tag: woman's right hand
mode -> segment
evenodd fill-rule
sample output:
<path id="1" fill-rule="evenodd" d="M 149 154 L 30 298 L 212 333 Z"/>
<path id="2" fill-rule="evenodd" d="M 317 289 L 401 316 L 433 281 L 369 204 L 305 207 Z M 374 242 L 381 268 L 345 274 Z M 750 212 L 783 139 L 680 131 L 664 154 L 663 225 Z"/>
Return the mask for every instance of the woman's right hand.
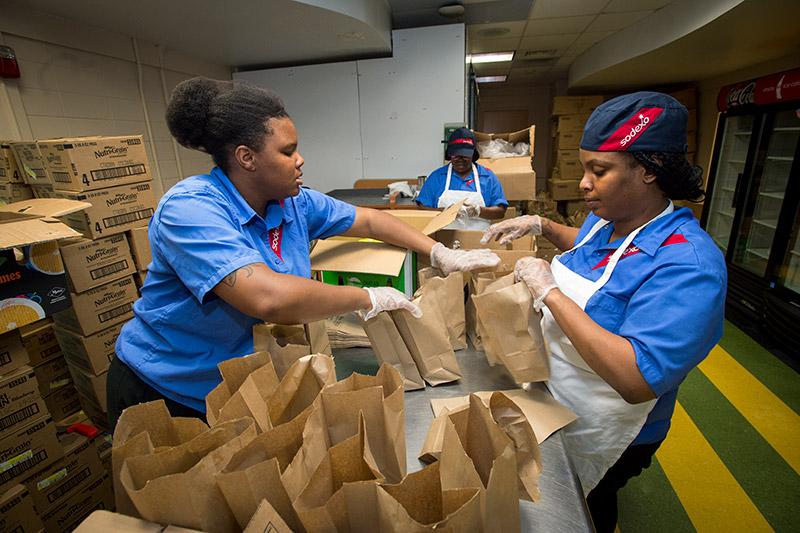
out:
<path id="1" fill-rule="evenodd" d="M 542 235 L 542 223 L 543 219 L 537 215 L 526 215 L 505 220 L 493 225 L 486 229 L 480 243 L 486 244 L 493 239 L 498 240 L 500 245 L 505 245 L 528 234 L 535 235 Z"/>
<path id="2" fill-rule="evenodd" d="M 381 312 L 402 309 L 409 311 L 415 318 L 422 318 L 422 311 L 418 306 L 407 298 L 405 294 L 391 287 L 369 287 L 365 289 L 369 294 L 372 306 L 368 311 L 361 311 L 362 317 L 365 321 L 371 319 Z"/>

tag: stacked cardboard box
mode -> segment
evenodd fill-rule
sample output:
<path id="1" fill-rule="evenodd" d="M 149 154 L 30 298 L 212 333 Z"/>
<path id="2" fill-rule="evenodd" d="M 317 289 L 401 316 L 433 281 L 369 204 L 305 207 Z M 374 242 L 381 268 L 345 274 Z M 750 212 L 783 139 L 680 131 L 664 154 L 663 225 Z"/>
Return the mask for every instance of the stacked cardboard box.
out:
<path id="1" fill-rule="evenodd" d="M 128 231 L 146 228 L 155 206 L 148 161 L 141 135 L 112 137 L 87 137 L 39 141 L 38 146 L 51 179 L 52 195 L 60 198 L 89 202 L 90 208 L 63 217 L 66 223 L 83 234 L 83 238 L 60 240 L 60 252 L 66 271 L 72 306 L 54 315 L 58 339 L 64 349 L 66 363 L 84 410 L 97 425 L 106 426 L 106 374 L 116 338 L 122 324 L 133 316 L 132 307 L 138 295 L 133 275 L 139 273 L 128 238 Z M 137 251 L 142 245 L 136 241 Z M 97 364 L 84 364 L 93 361 Z"/>
<path id="2" fill-rule="evenodd" d="M 10 145 L 10 141 L 6 141 L 0 140 L 0 200 L 7 203 L 11 203 L 31 198 L 34 196 L 31 186 L 25 183 L 13 152 Z"/>
<path id="3" fill-rule="evenodd" d="M 548 184 L 548 190 L 552 199 L 558 201 L 581 199 L 583 195 L 579 185 L 583 171 L 578 155 L 580 141 L 585 123 L 591 113 L 603 100 L 603 96 L 556 96 L 553 100 L 553 128 L 554 166 Z"/>
<path id="4" fill-rule="evenodd" d="M 497 158 L 480 158 L 478 163 L 490 169 L 497 175 L 503 189 L 506 198 L 510 201 L 526 201 L 534 198 L 536 191 L 536 175 L 532 165 L 535 142 L 535 126 L 533 125 L 528 128 L 514 132 L 493 133 L 475 132 L 476 140 L 480 143 L 500 139 L 515 144 L 521 142 L 528 143 L 530 147 L 530 154 L 522 156 Z"/>

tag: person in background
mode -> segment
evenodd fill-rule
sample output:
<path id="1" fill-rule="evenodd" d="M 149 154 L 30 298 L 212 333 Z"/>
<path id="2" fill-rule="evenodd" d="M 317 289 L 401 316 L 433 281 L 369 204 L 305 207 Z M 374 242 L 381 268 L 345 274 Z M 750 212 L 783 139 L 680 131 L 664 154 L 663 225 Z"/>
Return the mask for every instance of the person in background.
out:
<path id="1" fill-rule="evenodd" d="M 112 429 L 123 409 L 134 404 L 163 399 L 173 416 L 205 417 L 205 397 L 221 380 L 218 363 L 253 352 L 252 325 L 264 321 L 282 324 L 305 323 L 359 309 L 367 320 L 385 310 L 406 309 L 419 317 L 421 311 L 400 292 L 390 287 L 366 288 L 328 285 L 311 280 L 309 241 L 336 235 L 373 238 L 430 256 L 431 263 L 445 273 L 497 265 L 499 258 L 487 250 L 472 251 L 450 250 L 395 217 L 379 211 L 358 208 L 302 187 L 302 164 L 295 127 L 278 96 L 246 83 L 194 78 L 178 84 L 171 97 L 165 117 L 172 134 L 182 146 L 210 154 L 216 166 L 210 172 L 182 180 L 163 195 L 148 228 L 153 257 L 140 298 L 134 305 L 134 318 L 122 328 L 107 378 L 109 417 Z"/>
<path id="2" fill-rule="evenodd" d="M 565 441 L 578 473 L 596 529 L 601 533 L 614 531 L 617 520 L 617 491 L 651 464 L 653 455 L 667 436 L 680 382 L 703 360 L 722 336 L 727 274 L 723 256 L 688 208 L 675 208 L 672 200 L 696 200 L 703 196 L 701 169 L 687 162 L 687 109 L 672 97 L 655 92 L 640 92 L 615 98 L 599 106 L 587 120 L 581 141 L 580 158 L 585 172 L 580 184 L 590 213 L 582 228 L 571 228 L 537 216 L 518 217 L 490 227 L 483 239 L 497 238 L 502 244 L 526 234 L 542 235 L 564 251 L 549 263 L 532 257 L 520 260 L 515 267 L 516 278 L 525 282 L 542 314 L 542 328 L 550 356 L 551 374 L 548 386 L 555 398 L 578 413 L 578 420 L 564 429 Z"/>
<path id="3" fill-rule="evenodd" d="M 464 205 L 460 208 L 458 217 L 447 229 L 485 230 L 490 224 L 489 220 L 496 220 L 504 217 L 508 204 L 499 181 L 493 171 L 476 163 L 478 157 L 475 135 L 469 129 L 459 128 L 449 136 L 446 152 L 446 158 L 449 163 L 433 171 L 426 179 L 416 199 L 419 205 L 434 208 L 445 208 L 464 199 Z"/>

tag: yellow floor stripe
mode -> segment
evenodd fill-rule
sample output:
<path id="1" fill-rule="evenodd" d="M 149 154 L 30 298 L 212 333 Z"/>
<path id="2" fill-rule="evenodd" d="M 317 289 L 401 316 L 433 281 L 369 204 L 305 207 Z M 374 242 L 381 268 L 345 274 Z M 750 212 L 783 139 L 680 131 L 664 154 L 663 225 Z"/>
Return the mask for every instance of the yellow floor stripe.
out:
<path id="1" fill-rule="evenodd" d="M 800 417 L 788 406 L 742 366 L 723 348 L 716 346 L 699 368 L 727 399 L 795 471 L 800 475 Z"/>
<path id="2" fill-rule="evenodd" d="M 656 454 L 660 464 L 694 526 L 699 531 L 773 531 L 770 526 L 707 441 L 679 402 L 675 408 L 670 433 Z"/>

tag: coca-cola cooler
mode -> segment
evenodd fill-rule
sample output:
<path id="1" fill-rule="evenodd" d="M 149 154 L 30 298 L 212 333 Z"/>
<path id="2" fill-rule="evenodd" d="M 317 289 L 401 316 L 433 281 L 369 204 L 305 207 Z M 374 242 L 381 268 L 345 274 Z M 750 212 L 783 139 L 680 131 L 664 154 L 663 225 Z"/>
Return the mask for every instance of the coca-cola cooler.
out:
<path id="1" fill-rule="evenodd" d="M 726 316 L 735 324 L 776 346 L 796 361 L 800 361 L 800 129 L 800 68 L 724 87 L 718 97 L 719 119 L 701 223 L 725 255 L 729 274 Z"/>

